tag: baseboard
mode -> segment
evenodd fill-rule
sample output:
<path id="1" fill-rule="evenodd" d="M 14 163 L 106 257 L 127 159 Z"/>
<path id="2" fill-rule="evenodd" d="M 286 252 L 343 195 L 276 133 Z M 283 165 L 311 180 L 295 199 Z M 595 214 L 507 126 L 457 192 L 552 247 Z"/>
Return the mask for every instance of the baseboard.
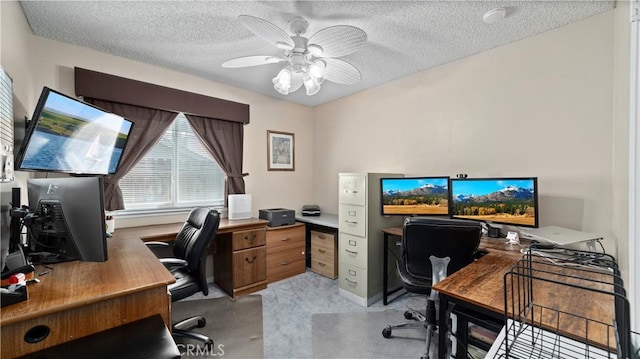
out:
<path id="1" fill-rule="evenodd" d="M 361 297 L 349 291 L 339 287 L 339 294 L 348 299 L 360 305 L 367 307 L 376 302 L 382 299 L 382 292 L 376 294 L 368 298 Z"/>

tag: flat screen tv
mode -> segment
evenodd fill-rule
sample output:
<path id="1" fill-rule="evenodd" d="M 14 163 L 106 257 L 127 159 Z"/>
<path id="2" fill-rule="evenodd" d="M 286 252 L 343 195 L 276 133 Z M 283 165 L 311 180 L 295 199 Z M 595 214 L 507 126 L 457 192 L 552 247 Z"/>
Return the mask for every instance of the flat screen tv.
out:
<path id="1" fill-rule="evenodd" d="M 133 125 L 131 121 L 45 87 L 44 87 L 35 110 L 16 161 L 18 170 L 56 172 L 90 175 L 103 175 L 115 173 L 118 167 Z"/>
<path id="2" fill-rule="evenodd" d="M 386 215 L 419 216 L 449 216 L 449 205 L 448 176 L 442 176 L 438 177 L 410 177 L 388 178 L 381 178 L 381 214 Z"/>
<path id="3" fill-rule="evenodd" d="M 529 227 L 538 227 L 538 199 L 537 178 L 532 177 L 528 178 L 452 178 L 449 185 L 450 195 L 450 210 L 451 218 L 467 219 L 500 224 Z"/>

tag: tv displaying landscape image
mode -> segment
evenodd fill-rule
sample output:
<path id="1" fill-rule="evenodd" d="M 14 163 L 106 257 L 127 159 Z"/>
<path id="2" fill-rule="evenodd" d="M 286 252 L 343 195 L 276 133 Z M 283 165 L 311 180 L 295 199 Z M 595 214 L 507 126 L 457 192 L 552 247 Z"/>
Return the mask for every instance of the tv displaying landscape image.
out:
<path id="1" fill-rule="evenodd" d="M 115 173 L 126 144 L 132 126 L 131 122 L 117 115 L 105 111 L 45 88 L 26 138 L 25 145 L 19 161 L 19 170 L 32 170 L 87 174 L 110 174 Z"/>
<path id="2" fill-rule="evenodd" d="M 484 179 L 452 179 L 450 184 L 451 196 L 451 218 L 468 219 L 521 226 L 538 227 L 537 214 L 537 178 L 486 178 Z"/>
<path id="3" fill-rule="evenodd" d="M 449 177 L 406 177 L 402 178 L 381 178 L 381 199 L 382 215 L 402 215 L 406 216 L 421 215 L 448 215 L 449 206 L 448 197 L 449 196 L 448 185 Z"/>

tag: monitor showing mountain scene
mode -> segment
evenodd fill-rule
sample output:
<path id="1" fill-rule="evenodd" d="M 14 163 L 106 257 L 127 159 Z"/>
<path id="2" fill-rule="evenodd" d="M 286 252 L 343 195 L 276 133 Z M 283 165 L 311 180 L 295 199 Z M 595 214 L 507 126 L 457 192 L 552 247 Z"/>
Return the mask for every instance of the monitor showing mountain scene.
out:
<path id="1" fill-rule="evenodd" d="M 468 179 L 452 178 L 449 185 L 451 202 L 450 208 L 451 218 L 468 219 L 487 222 L 529 227 L 538 227 L 538 206 L 537 177 L 529 178 L 486 178 Z"/>
<path id="2" fill-rule="evenodd" d="M 448 190 L 449 176 L 442 176 L 440 177 L 417 177 L 381 178 L 381 211 L 382 215 L 396 215 L 411 216 L 426 215 L 449 216 L 449 192 Z"/>

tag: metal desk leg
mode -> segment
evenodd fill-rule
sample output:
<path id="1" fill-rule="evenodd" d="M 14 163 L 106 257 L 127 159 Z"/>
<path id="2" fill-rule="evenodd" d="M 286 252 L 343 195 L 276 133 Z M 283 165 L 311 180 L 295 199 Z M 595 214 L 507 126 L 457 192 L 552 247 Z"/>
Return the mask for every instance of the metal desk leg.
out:
<path id="1" fill-rule="evenodd" d="M 439 310 L 438 329 L 438 359 L 446 359 L 447 349 L 447 344 L 448 320 L 447 316 L 448 300 L 445 295 L 439 294 L 440 304 Z"/>
<path id="2" fill-rule="evenodd" d="M 388 305 L 388 297 L 387 293 L 388 285 L 388 248 L 389 234 L 385 232 L 383 235 L 383 247 L 384 245 L 383 252 L 383 305 Z"/>

